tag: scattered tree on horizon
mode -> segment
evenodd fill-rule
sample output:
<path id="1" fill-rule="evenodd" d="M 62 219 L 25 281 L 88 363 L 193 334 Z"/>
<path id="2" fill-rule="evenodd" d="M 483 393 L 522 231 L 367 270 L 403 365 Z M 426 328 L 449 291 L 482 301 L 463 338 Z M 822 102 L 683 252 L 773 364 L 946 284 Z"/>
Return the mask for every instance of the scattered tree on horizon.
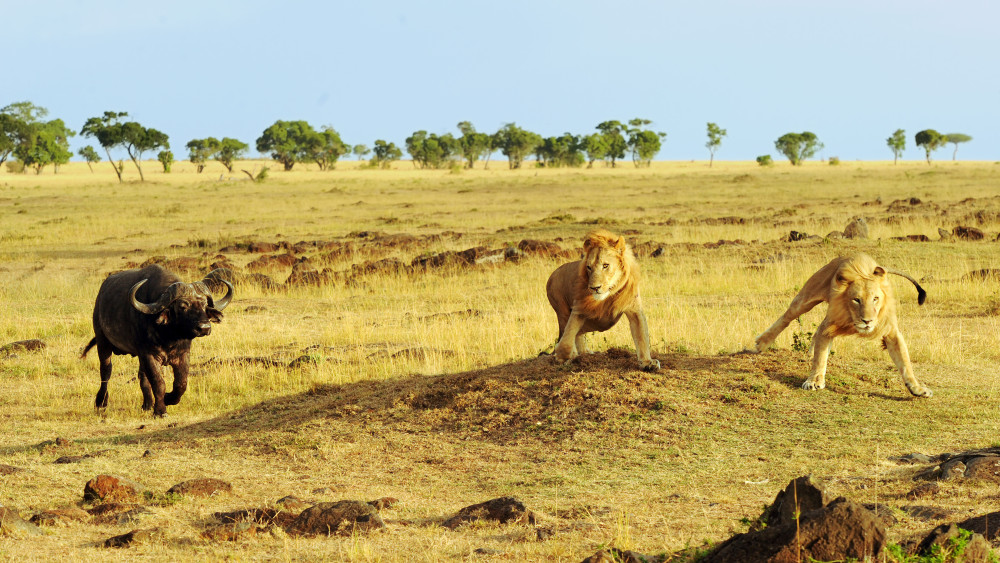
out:
<path id="1" fill-rule="evenodd" d="M 233 138 L 225 137 L 217 143 L 217 149 L 214 154 L 213 158 L 225 166 L 227 170 L 232 174 L 234 161 L 242 159 L 249 148 L 248 144 Z"/>
<path id="2" fill-rule="evenodd" d="M 710 152 L 710 169 L 713 165 L 714 161 L 714 155 L 717 149 L 721 146 L 722 138 L 727 135 L 727 130 L 719 127 L 716 123 L 708 122 L 707 125 L 707 131 L 708 141 L 705 146 Z"/>
<path id="3" fill-rule="evenodd" d="M 405 139 L 406 150 L 410 155 L 414 166 L 423 169 L 432 168 L 437 169 L 448 165 L 457 152 L 458 145 L 453 136 L 449 133 L 440 136 L 433 133 L 428 134 L 425 130 L 418 130 Z"/>
<path id="4" fill-rule="evenodd" d="M 164 173 L 170 173 L 171 171 L 172 164 L 174 161 L 174 157 L 173 153 L 169 150 L 163 150 L 158 153 L 157 157 L 158 161 L 162 164 Z"/>
<path id="5" fill-rule="evenodd" d="M 75 136 L 75 132 L 67 128 L 61 119 L 55 119 L 47 122 L 36 122 L 28 124 L 28 134 L 20 144 L 14 149 L 14 155 L 24 166 L 34 168 L 36 174 L 40 174 L 45 166 L 49 164 L 54 164 L 54 173 L 58 173 L 58 166 L 67 163 L 73 154 L 69 147 L 69 138 Z"/>
<path id="6" fill-rule="evenodd" d="M 932 129 L 928 129 L 918 132 L 915 136 L 916 146 L 925 148 L 926 161 L 929 165 L 931 162 L 931 153 L 947 143 L 947 137 Z"/>
<path id="7" fill-rule="evenodd" d="M 370 162 L 372 166 L 384 169 L 390 168 L 392 162 L 397 161 L 402 157 L 402 150 L 397 147 L 394 143 L 379 139 L 374 142 L 373 157 Z"/>
<path id="8" fill-rule="evenodd" d="M 504 125 L 495 135 L 496 145 L 502 154 L 508 158 L 509 169 L 518 169 L 526 157 L 534 152 L 536 147 L 543 142 L 540 135 L 523 129 L 512 122 Z"/>
<path id="9" fill-rule="evenodd" d="M 456 141 L 459 150 L 467 168 L 472 169 L 476 160 L 478 160 L 489 153 L 490 149 L 490 136 L 484 133 L 477 132 L 474 126 L 468 120 L 457 123 L 457 127 L 462 134 Z"/>
<path id="10" fill-rule="evenodd" d="M 969 135 L 961 133 L 949 133 L 945 135 L 948 143 L 954 144 L 955 148 L 953 154 L 953 161 L 955 161 L 957 157 L 958 144 L 971 141 L 972 137 Z"/>
<path id="11" fill-rule="evenodd" d="M 605 160 L 607 153 L 609 149 L 608 144 L 608 139 L 603 135 L 599 133 L 593 133 L 593 134 L 583 137 L 581 141 L 582 149 L 587 155 L 587 168 L 592 168 L 595 161 L 600 160 Z"/>
<path id="12" fill-rule="evenodd" d="M 219 148 L 219 141 L 213 137 L 209 137 L 204 139 L 192 139 L 186 144 L 189 154 L 189 161 L 196 166 L 196 173 L 202 173 L 208 160 L 214 156 Z"/>
<path id="13" fill-rule="evenodd" d="M 662 144 L 662 139 L 668 135 L 664 132 L 655 132 L 643 128 L 653 123 L 649 119 L 635 118 L 629 121 L 629 127 L 625 129 L 628 135 L 627 144 L 632 154 L 632 159 L 636 167 L 649 167 L 654 156 L 660 151 Z"/>
<path id="14" fill-rule="evenodd" d="M 92 163 L 100 162 L 101 158 L 92 145 L 88 145 L 78 150 L 77 154 L 84 158 L 91 172 L 93 173 Z"/>
<path id="15" fill-rule="evenodd" d="M 110 149 L 124 143 L 121 119 L 128 116 L 126 112 L 105 111 L 102 117 L 93 117 L 88 119 L 80 132 L 83 137 L 94 137 L 105 150 L 109 161 L 112 165 L 121 184 L 123 168 L 121 162 L 116 163 L 111 156 Z"/>
<path id="16" fill-rule="evenodd" d="M 350 149 L 342 140 L 338 132 L 331 125 L 326 125 L 318 132 L 307 133 L 305 140 L 305 158 L 315 161 L 321 170 L 331 170 L 335 168 L 336 163 L 342 155 L 349 153 Z"/>
<path id="17" fill-rule="evenodd" d="M 582 151 L 582 139 L 567 132 L 558 137 L 550 137 L 543 139 L 541 144 L 536 147 L 534 151 L 540 165 L 546 167 L 580 167 L 586 160 Z"/>
<path id="18" fill-rule="evenodd" d="M 159 148 L 169 149 L 168 135 L 152 128 L 147 128 L 135 121 L 122 123 L 122 130 L 123 146 L 136 167 L 140 175 L 140 181 L 144 181 L 144 176 L 139 161 L 145 151 Z"/>
<path id="19" fill-rule="evenodd" d="M 356 156 L 359 161 L 364 159 L 367 154 L 371 153 L 371 149 L 363 144 L 356 144 L 352 149 L 352 153 Z"/>
<path id="20" fill-rule="evenodd" d="M 775 148 L 789 159 L 792 165 L 801 165 L 802 160 L 810 158 L 819 150 L 823 148 L 823 144 L 819 142 L 817 137 L 813 132 L 806 131 L 801 133 L 787 133 L 778 138 L 775 142 Z"/>
<path id="21" fill-rule="evenodd" d="M 906 141 L 904 129 L 898 129 L 886 140 L 888 146 L 892 151 L 894 155 L 894 165 L 895 165 L 905 149 Z"/>
<path id="22" fill-rule="evenodd" d="M 617 120 L 610 120 L 599 123 L 596 127 L 604 137 L 604 141 L 607 148 L 604 159 L 610 163 L 611 167 L 616 167 L 616 161 L 623 158 L 628 144 L 624 136 L 625 126 Z"/>
<path id="23" fill-rule="evenodd" d="M 296 162 L 308 160 L 309 141 L 310 137 L 318 133 L 305 121 L 288 121 L 278 120 L 268 127 L 256 141 L 257 151 L 263 153 L 270 153 L 271 158 L 281 163 L 285 171 L 290 171 Z"/>

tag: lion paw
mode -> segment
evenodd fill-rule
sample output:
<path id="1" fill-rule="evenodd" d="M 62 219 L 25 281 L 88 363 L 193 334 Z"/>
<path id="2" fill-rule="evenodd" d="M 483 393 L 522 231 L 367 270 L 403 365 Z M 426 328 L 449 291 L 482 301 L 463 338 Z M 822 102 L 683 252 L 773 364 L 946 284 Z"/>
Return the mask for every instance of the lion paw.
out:
<path id="1" fill-rule="evenodd" d="M 811 380 L 807 380 L 802 384 L 801 388 L 807 390 L 819 390 L 825 388 L 825 383 L 818 383 Z"/>
<path id="2" fill-rule="evenodd" d="M 655 359 L 650 359 L 649 361 L 640 365 L 640 370 L 647 372 L 655 372 L 657 371 L 662 367 L 659 361 Z"/>
<path id="3" fill-rule="evenodd" d="M 930 389 L 925 386 L 921 385 L 915 385 L 913 386 L 907 386 L 908 391 L 913 395 L 917 397 L 928 398 L 932 397 L 933 393 Z"/>

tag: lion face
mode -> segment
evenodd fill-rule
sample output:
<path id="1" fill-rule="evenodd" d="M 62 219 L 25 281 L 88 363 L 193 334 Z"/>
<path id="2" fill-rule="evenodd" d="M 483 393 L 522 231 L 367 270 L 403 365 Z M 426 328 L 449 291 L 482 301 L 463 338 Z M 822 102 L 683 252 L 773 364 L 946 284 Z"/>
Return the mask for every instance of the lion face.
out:
<path id="1" fill-rule="evenodd" d="M 587 279 L 587 289 L 591 297 L 596 301 L 602 301 L 619 289 L 619 285 L 623 278 L 623 274 L 620 254 L 615 249 L 602 247 L 595 247 L 590 249 L 584 261 L 584 267 Z"/>
<path id="2" fill-rule="evenodd" d="M 854 280 L 845 290 L 843 302 L 850 315 L 854 327 L 860 335 L 868 335 L 874 332 L 877 327 L 880 313 L 887 300 L 883 285 L 885 271 L 880 267 L 876 267 L 871 278 L 866 277 Z"/>

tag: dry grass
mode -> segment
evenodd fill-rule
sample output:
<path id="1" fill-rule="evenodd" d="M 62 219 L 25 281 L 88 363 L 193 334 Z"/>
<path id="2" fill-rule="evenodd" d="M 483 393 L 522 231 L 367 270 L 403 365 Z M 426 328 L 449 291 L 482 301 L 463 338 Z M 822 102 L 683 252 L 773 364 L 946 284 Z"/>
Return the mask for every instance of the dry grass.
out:
<path id="1" fill-rule="evenodd" d="M 157 507 L 139 526 L 73 524 L 32 540 L 0 538 L 0 556 L 30 560 L 114 558 L 401 561 L 463 558 L 578 561 L 604 544 L 658 553 L 722 539 L 745 516 L 754 517 L 791 478 L 810 472 L 828 478 L 835 493 L 896 507 L 924 502 L 955 511 L 956 518 L 1000 509 L 996 491 L 973 483 L 950 483 L 931 501 L 905 501 L 912 470 L 888 462 L 889 456 L 993 446 L 1000 422 L 996 409 L 1000 294 L 996 280 L 962 279 L 971 270 L 997 267 L 996 241 L 901 242 L 890 238 L 921 233 L 936 241 L 938 227 L 975 226 L 994 238 L 1000 228 L 1000 167 L 991 163 L 851 163 L 763 169 L 748 163 L 654 163 L 653 169 L 511 170 L 496 161 L 485 171 L 365 170 L 344 162 L 333 172 L 275 170 L 263 185 L 210 168 L 200 176 L 182 162 L 167 176 L 146 162 L 147 183 L 116 183 L 106 162 L 92 175 L 82 163 L 42 176 L 0 174 L 0 343 L 41 337 L 46 350 L 0 357 L 5 392 L 0 404 L 0 463 L 27 469 L 0 479 L 0 504 L 28 514 L 80 501 L 84 482 L 99 473 L 122 474 L 160 491 L 186 479 L 209 475 L 234 482 L 234 495 Z M 194 342 L 194 375 L 188 393 L 163 421 L 140 412 L 134 359 L 116 357 L 110 408 L 100 417 L 91 409 L 98 379 L 96 360 L 76 358 L 91 334 L 90 313 L 97 288 L 107 273 L 155 256 L 188 257 L 207 267 L 224 247 L 252 241 L 354 241 L 354 250 L 333 256 L 313 248 L 300 253 L 319 267 L 342 273 L 367 260 L 396 257 L 407 263 L 421 255 L 482 245 L 496 249 L 528 238 L 555 241 L 569 250 L 596 224 L 627 233 L 640 252 L 654 353 L 665 366 L 659 374 L 638 373 L 624 326 L 588 339 L 600 353 L 564 368 L 536 355 L 552 346 L 557 326 L 543 294 L 544 281 L 559 260 L 534 257 L 503 266 L 357 276 L 351 282 L 272 290 L 245 283 L 212 336 Z M 820 306 L 778 338 L 778 350 L 760 356 L 737 354 L 782 311 L 807 276 L 835 255 L 859 249 L 922 280 L 930 300 L 919 308 L 910 284 L 897 284 L 901 319 L 919 379 L 936 391 L 932 400 L 909 400 L 886 354 L 868 341 L 837 340 L 825 392 L 806 393 L 797 389 L 808 370 L 806 354 L 790 350 L 793 332 L 809 332 L 824 314 Z M 401 498 L 401 507 L 383 513 L 390 529 L 366 537 L 310 539 L 264 537 L 231 544 L 213 544 L 198 538 L 214 511 L 266 505 L 289 493 L 317 500 Z M 542 543 L 523 527 L 473 526 L 454 533 L 435 525 L 462 506 L 507 494 L 520 497 L 556 534 Z M 872 240 L 777 243 L 792 230 L 822 235 L 841 229 L 854 214 L 868 217 Z M 162 541 L 119 552 L 96 547 L 103 539 L 138 526 L 166 529 Z M 363 244 L 358 231 L 414 234 L 418 241 L 389 248 Z M 937 524 L 900 513 L 901 523 L 889 531 L 894 540 Z M 103 455 L 68 465 L 51 463 L 58 455 L 105 450 Z M 224 254 L 241 269 L 259 255 L 237 251 Z M 68 449 L 38 445 L 58 435 L 74 441 Z M 281 283 L 291 268 L 265 271 Z M 302 355 L 311 360 L 302 367 L 285 366 Z"/>

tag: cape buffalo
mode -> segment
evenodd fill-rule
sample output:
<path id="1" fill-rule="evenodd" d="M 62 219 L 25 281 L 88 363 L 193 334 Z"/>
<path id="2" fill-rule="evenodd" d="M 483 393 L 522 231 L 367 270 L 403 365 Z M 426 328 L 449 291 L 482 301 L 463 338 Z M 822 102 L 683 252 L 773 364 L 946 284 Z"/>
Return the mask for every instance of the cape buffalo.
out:
<path id="1" fill-rule="evenodd" d="M 108 401 L 108 384 L 112 371 L 112 354 L 137 356 L 139 360 L 138 380 L 143 394 L 142 410 L 153 409 L 154 416 L 164 416 L 168 405 L 176 405 L 186 390 L 188 375 L 188 357 L 192 339 L 211 334 L 211 322 L 221 322 L 222 312 L 233 296 L 233 285 L 221 279 L 227 288 L 227 294 L 216 301 L 206 285 L 206 281 L 218 279 L 211 273 L 202 281 L 183 283 L 178 276 L 155 264 L 144 268 L 119 272 L 108 276 L 101 286 L 96 301 L 93 316 L 94 337 L 84 349 L 81 358 L 96 345 L 100 363 L 101 384 L 94 403 L 98 409 L 106 408 Z M 170 364 L 174 373 L 173 391 L 166 393 L 160 368 Z"/>

